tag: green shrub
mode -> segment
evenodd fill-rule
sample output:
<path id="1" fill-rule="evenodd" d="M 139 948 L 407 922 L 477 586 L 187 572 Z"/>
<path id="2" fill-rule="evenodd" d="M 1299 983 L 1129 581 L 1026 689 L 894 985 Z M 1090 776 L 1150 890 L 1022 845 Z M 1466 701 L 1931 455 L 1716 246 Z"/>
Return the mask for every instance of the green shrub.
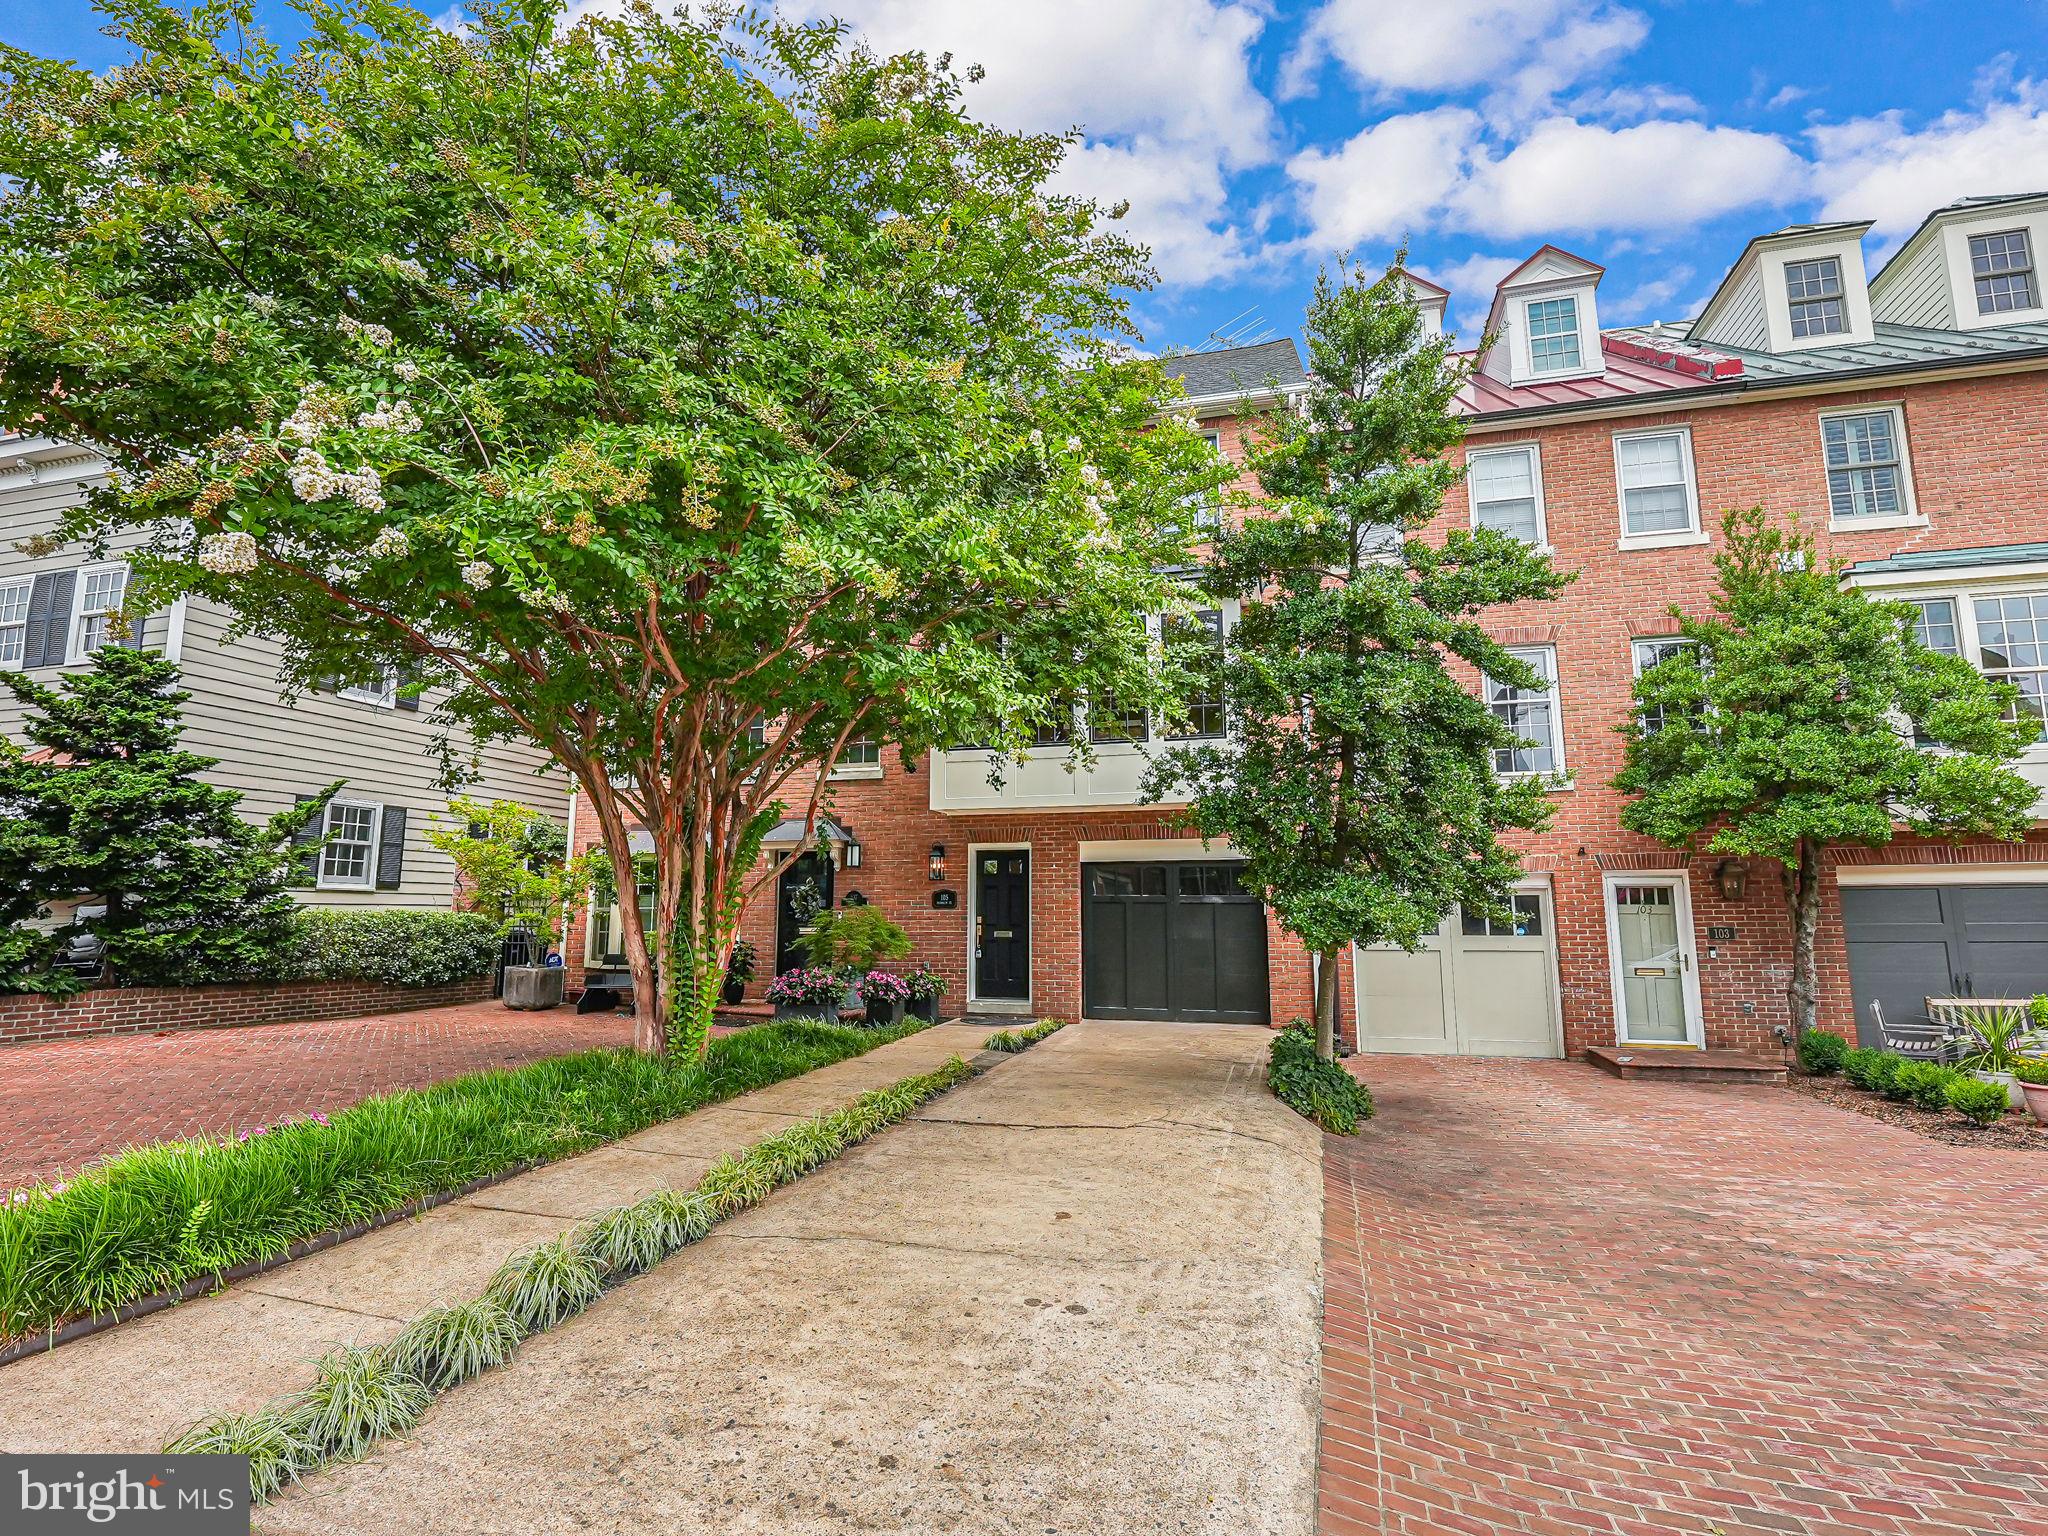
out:
<path id="1" fill-rule="evenodd" d="M 1000 1030 L 983 1041 L 983 1049 L 1005 1053 L 1021 1052 L 1063 1028 L 1066 1021 L 1046 1018 L 1023 1030 Z"/>
<path id="2" fill-rule="evenodd" d="M 407 986 L 428 987 L 474 979 L 492 970 L 501 944 L 501 925 L 480 914 L 407 910 L 363 911 L 309 908 L 298 915 L 289 973 L 304 978 L 327 980 L 361 980 Z"/>
<path id="3" fill-rule="evenodd" d="M 423 1414 L 432 1394 L 421 1380 L 396 1367 L 381 1350 L 343 1344 L 318 1362 L 315 1383 L 302 1397 L 304 1433 L 320 1460 L 360 1460 L 379 1439 L 411 1428 Z"/>
<path id="4" fill-rule="evenodd" d="M 1867 1068 L 1867 1088 L 1888 1098 L 1904 1099 L 1904 1094 L 1896 1092 L 1896 1080 L 1899 1070 L 1908 1064 L 1905 1058 L 1888 1051 L 1878 1051 L 1876 1060 L 1872 1061 Z"/>
<path id="5" fill-rule="evenodd" d="M 1870 1089 L 1874 1086 L 1870 1078 L 1876 1061 L 1888 1053 L 1875 1048 L 1860 1047 L 1850 1049 L 1844 1054 L 1841 1065 L 1841 1073 L 1851 1085 L 1860 1089 Z"/>
<path id="6" fill-rule="evenodd" d="M 927 1027 L 915 1021 L 894 1029 L 854 1029 L 789 1019 L 713 1040 L 702 1062 L 678 1066 L 628 1050 L 595 1050 L 371 1098 L 332 1115 L 330 1122 L 289 1121 L 244 1141 L 196 1140 L 139 1148 L 87 1169 L 59 1190 L 31 1190 L 0 1207 L 0 1344 L 40 1331 L 74 1316 L 96 1314 L 239 1264 L 275 1258 L 296 1242 L 386 1214 L 410 1203 L 516 1167 L 563 1158 L 678 1115 L 864 1052 Z"/>
<path id="7" fill-rule="evenodd" d="M 417 1316 L 390 1345 L 386 1353 L 393 1366 L 438 1392 L 468 1380 L 509 1359 L 520 1338 L 519 1324 L 502 1305 L 486 1297 L 458 1305 L 433 1308 Z"/>
<path id="8" fill-rule="evenodd" d="M 223 1414 L 187 1429 L 164 1446 L 167 1454 L 238 1454 L 249 1457 L 252 1501 L 265 1503 L 286 1485 L 319 1465 L 322 1456 L 308 1439 L 305 1413 L 294 1399 L 246 1413 Z"/>
<path id="9" fill-rule="evenodd" d="M 1316 1054 L 1313 1028 L 1299 1018 L 1277 1034 L 1272 1045 L 1268 1084 L 1277 1097 L 1325 1130 L 1338 1134 L 1355 1134 L 1363 1120 L 1370 1118 L 1374 1111 L 1370 1093 L 1338 1063 L 1322 1061 Z"/>
<path id="10" fill-rule="evenodd" d="M 1839 1036 L 1819 1029 L 1810 1029 L 1803 1032 L 1798 1040 L 1797 1055 L 1800 1067 L 1806 1073 L 1823 1076 L 1832 1075 L 1841 1070 L 1844 1060 L 1850 1050 L 1849 1044 Z"/>
<path id="11" fill-rule="evenodd" d="M 2002 1083 L 1988 1082 L 1966 1075 L 1958 1075 L 1946 1085 L 1946 1103 L 1979 1127 L 1989 1126 L 2000 1120 L 2008 1108 L 2007 1090 Z"/>
<path id="12" fill-rule="evenodd" d="M 601 1294 L 604 1275 L 597 1260 L 579 1244 L 566 1237 L 539 1243 L 509 1258 L 486 1287 L 485 1298 L 503 1308 L 523 1334 L 544 1331 L 587 1308 Z"/>
<path id="13" fill-rule="evenodd" d="M 1909 1101 L 1924 1110 L 1939 1111 L 1947 1106 L 1949 1084 L 1962 1076 L 1953 1069 L 1929 1061 L 1909 1060 L 1902 1063 L 1894 1075 L 1890 1095 L 1901 1101 Z"/>

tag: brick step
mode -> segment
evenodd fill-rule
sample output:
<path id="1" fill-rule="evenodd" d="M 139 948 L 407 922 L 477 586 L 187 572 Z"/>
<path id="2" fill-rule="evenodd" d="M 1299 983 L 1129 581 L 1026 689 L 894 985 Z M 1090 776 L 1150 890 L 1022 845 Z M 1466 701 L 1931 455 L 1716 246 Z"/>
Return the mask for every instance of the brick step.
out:
<path id="1" fill-rule="evenodd" d="M 1587 1063 L 1621 1079 L 1650 1079 L 1669 1082 L 1704 1082 L 1726 1084 L 1782 1084 L 1788 1073 L 1784 1063 L 1746 1052 L 1730 1050 L 1702 1050 L 1604 1046 L 1587 1050 Z"/>

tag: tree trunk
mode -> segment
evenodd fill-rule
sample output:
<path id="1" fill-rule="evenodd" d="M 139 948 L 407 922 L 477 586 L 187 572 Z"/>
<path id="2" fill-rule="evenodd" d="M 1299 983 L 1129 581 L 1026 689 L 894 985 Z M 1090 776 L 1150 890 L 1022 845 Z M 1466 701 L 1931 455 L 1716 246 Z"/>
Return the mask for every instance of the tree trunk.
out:
<path id="1" fill-rule="evenodd" d="M 634 987 L 635 1011 L 633 1046 L 642 1053 L 659 1056 L 666 1051 L 667 1002 L 658 983 L 659 946 L 651 953 L 638 902 L 638 882 L 623 812 L 607 780 L 585 777 L 583 786 L 592 811 L 596 814 L 611 866 L 620 919 L 620 933 Z"/>
<path id="2" fill-rule="evenodd" d="M 1821 884 L 1821 861 L 1819 845 L 1803 838 L 1798 850 L 1796 867 L 1786 870 L 1785 886 L 1794 933 L 1793 955 L 1788 991 L 1791 1020 L 1791 1038 L 1787 1046 L 1796 1062 L 1796 1045 L 1804 1032 L 1818 1027 L 1817 933 L 1820 910 Z"/>
<path id="3" fill-rule="evenodd" d="M 1338 994 L 1338 978 L 1339 950 L 1328 950 L 1320 953 L 1315 1004 L 1316 1053 L 1324 1061 L 1334 1061 L 1336 1054 L 1336 1010 Z"/>

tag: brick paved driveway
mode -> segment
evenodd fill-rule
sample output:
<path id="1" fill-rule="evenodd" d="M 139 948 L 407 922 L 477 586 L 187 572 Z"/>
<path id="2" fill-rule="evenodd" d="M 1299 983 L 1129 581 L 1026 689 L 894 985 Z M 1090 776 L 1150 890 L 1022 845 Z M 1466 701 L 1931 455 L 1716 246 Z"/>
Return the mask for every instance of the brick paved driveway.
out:
<path id="1" fill-rule="evenodd" d="M 2048 1154 L 1954 1148 L 1774 1089 L 1621 1083 L 1576 1064 L 1370 1058 L 1353 1064 L 1379 1097 L 1382 1115 L 1356 1140 L 1326 1139 L 1324 1403 L 1320 1479 L 1323 1536 L 1369 1533 L 1582 1533 L 1856 1536 L 1942 1532 L 2048 1536 Z"/>
<path id="2" fill-rule="evenodd" d="M 576 1016 L 571 1008 L 519 1013 L 490 1002 L 348 1019 L 27 1043 L 0 1047 L 0 1190 L 60 1176 L 98 1157 L 134 1144 L 213 1132 L 238 1132 L 282 1117 L 336 1109 L 391 1088 L 419 1086 L 478 1069 L 516 1064 L 599 1046 L 630 1044 L 631 1018 L 623 1013 Z"/>

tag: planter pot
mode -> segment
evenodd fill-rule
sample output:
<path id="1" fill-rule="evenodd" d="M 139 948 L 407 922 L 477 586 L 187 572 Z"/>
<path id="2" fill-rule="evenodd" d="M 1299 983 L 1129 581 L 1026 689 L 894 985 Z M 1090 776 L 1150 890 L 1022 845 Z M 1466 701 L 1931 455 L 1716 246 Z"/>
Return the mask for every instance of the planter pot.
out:
<path id="1" fill-rule="evenodd" d="M 2048 1084 L 2021 1083 L 2021 1087 L 2027 1107 L 2039 1124 L 2048 1125 Z"/>
<path id="2" fill-rule="evenodd" d="M 906 1010 L 909 1017 L 928 1023 L 936 1023 L 939 1015 L 940 999 L 935 997 L 930 999 L 914 1000 L 908 1003 Z"/>
<path id="3" fill-rule="evenodd" d="M 507 1008 L 523 1010 L 553 1009 L 564 1001 L 566 970 L 562 967 L 526 966 L 511 966 L 504 969 L 502 999 Z"/>
<path id="4" fill-rule="evenodd" d="M 727 980 L 723 986 L 721 996 L 724 1003 L 729 1006 L 737 1006 L 744 1002 L 746 982 Z"/>
<path id="5" fill-rule="evenodd" d="M 839 1023 L 840 1008 L 837 1003 L 817 1004 L 799 1004 L 777 1003 L 774 1007 L 774 1018 L 778 1020 L 798 1018 L 819 1020 L 827 1024 Z"/>
<path id="6" fill-rule="evenodd" d="M 2009 1108 L 2013 1110 L 2024 1110 L 2027 1106 L 2027 1101 L 2022 1091 L 2022 1086 L 2012 1074 L 1986 1071 L 1973 1071 L 1972 1076 L 1981 1081 L 2000 1085 L 2006 1090 Z"/>
<path id="7" fill-rule="evenodd" d="M 904 1002 L 897 1001 L 886 1003 L 870 1003 L 866 1005 L 866 1023 L 871 1027 L 887 1028 L 899 1025 L 904 1018 L 906 1006 Z"/>

